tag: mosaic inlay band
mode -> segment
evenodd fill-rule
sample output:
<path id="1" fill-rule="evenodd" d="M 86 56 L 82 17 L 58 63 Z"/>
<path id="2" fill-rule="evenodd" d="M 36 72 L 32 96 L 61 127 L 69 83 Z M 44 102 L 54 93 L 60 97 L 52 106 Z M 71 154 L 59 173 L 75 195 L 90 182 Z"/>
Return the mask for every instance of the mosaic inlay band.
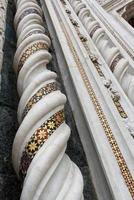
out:
<path id="1" fill-rule="evenodd" d="M 34 30 L 30 32 L 24 37 L 24 39 L 23 40 L 34 34 L 44 34 L 44 32 L 40 30 Z"/>
<path id="2" fill-rule="evenodd" d="M 74 26 L 75 29 L 77 33 L 85 48 L 88 54 L 96 69 L 99 75 L 100 76 L 105 78 L 105 76 L 100 67 L 99 62 L 98 64 L 98 59 L 96 57 L 92 56 L 92 54 L 87 43 L 87 38 L 81 34 L 80 30 L 78 29 L 80 28 L 78 24 L 78 23 L 77 21 L 77 26 Z M 116 100 L 112 98 L 113 101 L 119 113 L 122 118 L 128 118 L 128 117 L 122 106 L 120 102 L 114 101 Z M 72 19 L 74 22 L 76 20 L 73 20 L 71 16 L 71 11 L 67 9 L 64 7 L 67 10 L 65 10 L 69 17 L 69 18 L 71 21 L 72 23 Z"/>
<path id="3" fill-rule="evenodd" d="M 132 197 L 133 200 L 134 198 L 134 180 L 131 173 L 123 156 L 116 140 L 114 135 L 113 134 L 108 122 L 105 115 L 97 98 L 91 84 L 85 71 L 80 60 L 78 55 L 76 51 L 65 27 L 63 23 L 60 22 L 61 24 L 62 29 L 66 37 L 68 45 L 75 61 L 82 78 L 91 100 L 93 104 L 97 114 L 105 133 L 110 145 L 117 162 L 121 173 L 127 186 L 130 193 Z"/>
<path id="4" fill-rule="evenodd" d="M 123 57 L 121 54 L 118 54 L 114 59 L 111 64 L 110 67 L 110 68 L 113 73 L 117 64 Z"/>
<path id="5" fill-rule="evenodd" d="M 83 42 L 83 44 L 87 52 L 95 67 L 99 75 L 99 76 L 104 77 L 105 77 L 104 74 L 101 69 L 98 62 L 98 59 L 95 57 L 90 56 L 91 53 L 87 43 L 85 42 Z"/>
<path id="6" fill-rule="evenodd" d="M 35 43 L 26 49 L 24 53 L 22 55 L 19 62 L 18 67 L 18 74 L 19 72 L 23 66 L 25 62 L 29 57 L 29 56 L 33 54 L 39 50 L 48 50 L 48 45 L 46 43 L 42 42 L 39 42 Z"/>
<path id="7" fill-rule="evenodd" d="M 48 139 L 54 132 L 65 120 L 64 114 L 64 110 L 61 110 L 53 115 L 44 123 L 38 128 L 29 140 L 29 141 L 26 145 L 21 158 L 19 172 L 20 178 L 23 180 L 25 177 L 28 169 L 34 157 L 39 150 Z"/>
<path id="8" fill-rule="evenodd" d="M 123 108 L 119 100 L 117 100 L 114 98 L 112 98 L 115 105 L 117 109 L 120 114 L 121 117 L 125 119 L 128 118 L 128 117 Z"/>
<path id="9" fill-rule="evenodd" d="M 39 11 L 33 8 L 26 10 L 22 13 L 17 22 L 17 26 L 19 24 L 22 19 L 26 16 L 30 14 L 36 14 L 40 15 L 40 13 L 38 12 Z"/>
<path id="10" fill-rule="evenodd" d="M 45 86 L 37 91 L 36 94 L 33 95 L 26 105 L 26 106 L 23 113 L 23 118 L 24 118 L 31 108 L 44 97 L 48 94 L 50 94 L 52 92 L 57 90 L 58 89 L 57 84 L 56 82 L 51 82 L 53 83 L 50 83 Z"/>
<path id="11" fill-rule="evenodd" d="M 112 98 L 113 101 L 115 106 L 116 106 L 117 109 L 119 113 L 122 118 L 128 118 L 127 114 L 126 113 L 119 100 L 118 101 L 114 98 Z M 92 61 L 93 62 L 96 69 L 98 73 L 101 77 L 105 77 L 99 65 L 98 61 L 94 58 L 93 59 L 90 57 Z M 88 45 L 84 42 L 85 49 L 86 49 L 89 54 L 90 52 Z"/>

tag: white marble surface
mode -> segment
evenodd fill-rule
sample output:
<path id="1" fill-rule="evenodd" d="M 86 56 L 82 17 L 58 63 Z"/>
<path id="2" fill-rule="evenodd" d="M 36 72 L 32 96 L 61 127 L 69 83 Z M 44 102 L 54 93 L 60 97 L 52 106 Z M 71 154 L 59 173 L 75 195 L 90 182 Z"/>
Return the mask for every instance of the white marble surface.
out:
<path id="1" fill-rule="evenodd" d="M 44 11 L 48 19 L 49 28 L 53 39 L 59 64 L 62 63 L 59 67 L 62 75 L 64 78 L 64 82 L 72 108 L 74 111 L 74 115 L 82 143 L 85 151 L 95 187 L 98 197 L 98 199 L 105 200 L 109 199 L 124 200 L 128 199 L 133 200 L 123 179 L 118 165 L 108 141 L 105 135 L 105 131 L 101 125 L 94 106 L 91 100 L 80 72 L 78 69 L 78 65 L 75 61 L 71 51 L 68 45 L 67 38 L 62 25 L 63 23 L 69 36 L 70 40 L 85 71 L 88 78 L 87 83 L 89 79 L 92 86 L 105 114 L 112 131 L 122 153 L 131 172 L 132 176 L 134 176 L 134 158 L 133 160 L 134 152 L 133 147 L 134 143 L 133 139 L 115 107 L 107 90 L 104 86 L 102 81 L 95 70 L 93 62 L 89 58 L 88 54 L 83 47 L 76 32 L 65 11 L 64 7 L 59 0 L 46 1 L 42 0 L 42 3 L 44 7 Z M 109 77 L 112 81 L 113 86 L 119 93 L 121 97 L 121 101 L 124 108 L 130 118 L 133 119 L 134 108 L 117 81 L 108 68 L 106 63 L 94 43 L 89 37 L 87 32 L 81 22 L 66 1 L 67 7 L 71 12 L 74 20 L 76 19 L 80 26 L 82 34 L 88 38 L 90 46 L 90 50 L 94 53 L 101 63 L 101 68 L 105 71 L 107 79 Z"/>
<path id="2" fill-rule="evenodd" d="M 93 33 L 92 39 L 98 49 L 103 57 L 109 68 L 113 65 L 114 61 L 115 58 L 119 55 L 121 55 L 121 58 L 115 63 L 113 72 L 115 76 L 119 82 L 132 103 L 134 102 L 134 98 L 132 94 L 133 94 L 134 86 L 133 81 L 134 83 L 133 70 L 133 62 L 131 59 L 126 53 L 125 49 L 123 49 L 117 41 L 109 31 L 108 27 L 107 26 L 106 27 L 104 21 L 105 23 L 104 16 L 106 20 L 106 18 L 110 17 L 97 3 L 88 1 L 86 0 L 82 0 L 84 1 L 70 1 L 76 13 L 77 13 L 77 7 L 78 7 L 79 13 L 79 17 L 86 29 L 89 34 L 89 35 Z M 78 6 L 81 4 L 82 4 L 86 6 L 86 8 L 82 8 Z M 98 26 L 97 30 L 94 31 L 95 27 L 96 27 Z M 110 19 L 109 22 L 110 24 Z"/>
<path id="3" fill-rule="evenodd" d="M 60 115 L 57 115 L 57 118 L 53 117 L 63 110 L 66 102 L 66 97 L 58 88 L 55 90 L 50 88 L 50 84 L 56 84 L 57 74 L 47 69 L 47 64 L 51 61 L 52 57 L 48 50 L 51 46 L 51 42 L 48 36 L 44 33 L 45 29 L 41 26 L 43 25 L 42 10 L 35 1 L 30 1 L 20 0 L 17 4 L 17 10 L 14 22 L 18 38 L 17 48 L 14 59 L 14 70 L 18 76 L 17 87 L 20 98 L 18 109 L 18 120 L 20 125 L 14 140 L 12 155 L 14 167 L 19 177 L 20 171 L 24 176 L 23 191 L 22 189 L 21 200 L 37 200 L 41 199 L 52 200 L 56 199 L 63 200 L 71 200 L 69 199 L 78 200 L 83 200 L 83 180 L 82 175 L 78 167 L 70 159 L 65 153 L 71 130 L 67 124 L 66 124 L 64 119 L 59 119 Z M 24 111 L 31 98 L 35 97 L 31 108 L 24 117 Z M 48 92 L 44 91 L 44 93 L 40 91 L 43 88 L 47 88 Z M 38 133 L 45 134 L 45 137 L 41 135 L 34 137 Z M 31 159 L 30 164 L 26 157 L 29 156 L 28 159 Z M 28 155 L 22 160 L 24 154 Z M 21 67 L 19 70 L 20 62 L 22 61 Z M 38 50 L 36 44 L 39 44 Z M 21 170 L 23 165 L 25 169 Z M 26 146 L 30 143 L 29 147 Z M 28 165 L 27 170 L 25 167 Z M 38 150 L 34 147 L 38 147 Z M 42 45 L 44 45 L 42 49 Z"/>

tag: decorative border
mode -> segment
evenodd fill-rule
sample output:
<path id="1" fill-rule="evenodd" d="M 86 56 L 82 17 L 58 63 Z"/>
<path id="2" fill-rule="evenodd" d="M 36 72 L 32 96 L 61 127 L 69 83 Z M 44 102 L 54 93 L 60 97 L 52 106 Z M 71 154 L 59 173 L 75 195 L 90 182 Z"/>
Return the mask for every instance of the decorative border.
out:
<path id="1" fill-rule="evenodd" d="M 23 113 L 23 117 L 21 118 L 24 118 L 27 114 L 37 102 L 38 102 L 44 97 L 54 91 L 58 90 L 57 83 L 55 82 L 51 82 L 53 83 L 50 83 L 45 86 L 37 91 L 36 94 L 33 95 L 26 105 Z"/>
<path id="2" fill-rule="evenodd" d="M 110 33 L 110 34 L 114 36 L 123 49 L 125 49 L 128 54 L 131 58 L 133 60 L 134 60 L 134 56 L 133 55 L 128 49 L 129 48 L 126 48 L 125 44 L 124 46 L 125 41 L 122 42 L 120 39 L 119 37 L 118 39 L 116 32 L 115 34 L 115 30 L 114 32 L 111 27 L 107 24 L 103 18 L 100 19 L 102 20 L 104 21 L 102 21 L 105 26 Z M 94 12 L 98 17 L 101 17 L 97 15 L 97 11 L 95 9 Z"/>
<path id="3" fill-rule="evenodd" d="M 60 19 L 60 21 L 61 27 L 64 33 L 69 47 L 76 64 L 77 67 L 80 73 L 91 100 L 93 104 L 99 119 L 104 130 L 106 136 L 110 145 L 112 150 L 115 157 L 121 173 L 123 177 L 129 191 L 133 199 L 134 199 L 134 180 L 130 171 L 125 160 L 113 133 L 110 127 L 105 115 L 97 98 L 94 91 L 92 86 L 85 71 L 77 53 L 75 49 L 68 33 L 65 26 L 64 25 Z"/>
<path id="4" fill-rule="evenodd" d="M 18 25 L 22 19 L 26 16 L 30 14 L 37 14 L 41 16 L 39 12 L 37 12 L 39 11 L 34 8 L 32 9 L 33 8 L 26 10 L 22 13 L 17 22 L 17 27 Z"/>
<path id="5" fill-rule="evenodd" d="M 46 33 L 40 30 L 34 30 L 32 31 L 31 31 L 25 36 L 23 40 L 24 40 L 30 36 L 34 34 L 42 34 Z"/>
<path id="6" fill-rule="evenodd" d="M 112 99 L 117 109 L 120 114 L 121 117 L 125 119 L 128 118 L 128 117 L 123 108 L 119 100 L 117 99 L 115 98 L 117 97 L 113 97 Z"/>
<path id="7" fill-rule="evenodd" d="M 66 5 L 64 2 L 63 6 L 65 9 L 66 13 L 67 13 L 69 18 L 75 29 L 77 34 L 86 50 L 88 54 L 96 69 L 100 77 L 104 77 L 106 80 L 105 76 L 100 67 L 100 65 L 97 58 L 93 55 L 92 54 L 90 50 L 89 46 L 87 42 L 87 38 L 83 35 L 81 33 L 79 29 L 80 28 L 78 22 L 74 20 L 71 16 L 71 11 L 65 7 Z M 115 97 L 113 98 L 112 99 L 119 113 L 122 118 L 128 118 L 128 117 L 121 104 L 118 98 L 118 101 L 116 97 Z M 120 53 L 118 59 L 121 58 L 121 57 Z"/>
<path id="8" fill-rule="evenodd" d="M 29 140 L 25 147 L 24 151 L 23 151 L 20 163 L 19 172 L 20 177 L 23 181 L 25 177 L 28 169 L 34 157 L 37 153 L 39 150 L 48 139 L 54 132 L 65 120 L 64 114 L 64 110 L 61 110 L 53 115 L 44 123 L 38 128 Z"/>
<path id="9" fill-rule="evenodd" d="M 28 47 L 22 55 L 19 62 L 18 67 L 18 74 L 19 72 L 28 58 L 33 54 L 39 50 L 48 50 L 48 45 L 46 43 L 42 42 L 38 42 L 33 44 L 29 47 Z"/>

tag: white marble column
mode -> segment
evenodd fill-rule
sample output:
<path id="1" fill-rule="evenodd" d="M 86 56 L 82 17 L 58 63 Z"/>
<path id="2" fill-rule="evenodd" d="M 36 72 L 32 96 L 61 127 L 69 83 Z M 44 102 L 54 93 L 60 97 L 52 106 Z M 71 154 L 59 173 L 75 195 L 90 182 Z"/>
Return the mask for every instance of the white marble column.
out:
<path id="1" fill-rule="evenodd" d="M 20 200 L 72 200 L 83 200 L 83 180 L 82 175 L 78 167 L 70 159 L 65 153 L 65 152 L 70 134 L 70 127 L 65 123 L 64 108 L 66 101 L 65 95 L 60 92 L 56 80 L 57 74 L 47 69 L 47 65 L 53 57 L 50 55 L 49 50 L 51 43 L 50 38 L 47 36 L 45 28 L 43 26 L 44 23 L 43 18 L 43 12 L 35 0 L 18 0 L 16 3 L 17 10 L 14 22 L 18 39 L 17 48 L 14 59 L 14 69 L 18 77 L 17 84 L 20 100 L 18 108 L 18 120 L 20 125 L 15 137 L 13 147 L 12 155 L 14 167 L 16 172 L 23 182 L 23 188 Z"/>

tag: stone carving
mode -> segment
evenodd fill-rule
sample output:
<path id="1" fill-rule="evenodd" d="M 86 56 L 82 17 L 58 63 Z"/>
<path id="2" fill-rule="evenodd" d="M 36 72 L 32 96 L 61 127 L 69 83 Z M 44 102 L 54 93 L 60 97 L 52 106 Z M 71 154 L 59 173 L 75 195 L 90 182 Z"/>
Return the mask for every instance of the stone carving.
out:
<path id="1" fill-rule="evenodd" d="M 99 77 L 95 71 L 94 65 L 91 62 L 87 53 L 84 48 L 85 47 L 79 37 L 77 30 L 78 31 L 89 40 L 89 46 L 92 50 L 92 43 L 82 26 L 80 22 L 74 13 L 67 1 L 67 0 L 62 1 L 56 0 L 51 1 L 41 1 L 47 10 L 50 14 L 51 27 L 53 28 L 52 35 L 57 35 L 57 40 L 60 45 L 59 48 L 63 54 L 67 65 L 64 65 L 63 69 L 60 69 L 61 71 L 67 69 L 73 82 L 72 84 L 76 90 L 81 104 L 82 112 L 86 114 L 90 105 L 94 107 L 93 115 L 97 114 L 96 120 L 91 120 L 91 124 L 90 122 L 87 123 L 91 130 L 91 132 L 87 132 L 87 136 L 91 136 L 94 140 L 94 142 L 98 141 L 98 145 L 100 145 L 100 149 L 97 149 L 97 146 L 95 142 L 95 147 L 98 151 L 98 153 L 102 152 L 104 146 L 103 155 L 100 162 L 103 163 L 103 157 L 105 161 L 106 169 L 103 164 L 104 174 L 109 176 L 107 176 L 110 183 L 109 185 L 110 191 L 112 187 L 112 191 L 111 200 L 113 197 L 113 192 L 115 198 L 120 199 L 133 199 L 133 176 L 131 168 L 125 166 L 130 163 L 128 162 L 125 163 L 125 156 L 124 151 L 128 144 L 124 144 L 124 150 L 121 148 L 121 141 L 117 140 L 116 133 L 120 133 L 120 140 L 123 136 L 123 131 L 118 131 L 118 127 L 121 128 L 123 124 L 119 118 L 119 116 L 115 117 L 115 109 L 106 109 L 111 107 L 111 101 L 107 101 L 105 106 L 103 107 L 101 102 L 102 98 L 101 94 L 106 90 L 101 84 L 100 80 L 98 81 Z M 98 137 L 103 134 L 103 130 L 105 134 L 105 139 L 107 139 L 112 150 L 108 149 L 104 147 L 105 142 L 100 142 L 102 137 Z M 111 161 L 111 155 L 112 151 L 116 159 L 118 166 Z M 82 88 L 85 90 L 86 94 L 83 96 L 79 89 L 79 84 L 82 84 Z M 72 23 L 68 20 L 72 18 L 78 23 L 77 27 L 71 24 Z M 108 164 L 107 159 L 110 159 L 109 164 L 113 163 L 110 172 Z M 99 82 L 98 87 L 102 88 L 102 93 L 94 85 Z M 93 119 L 93 116 L 86 115 L 85 119 Z M 70 9 L 72 14 L 70 18 L 70 12 L 66 14 L 66 9 Z M 99 122 L 101 124 L 100 128 L 95 131 L 95 130 Z M 125 196 L 123 188 L 123 184 L 125 187 L 125 191 L 129 194 Z M 111 73 L 111 77 L 114 82 L 115 87 L 116 86 L 116 82 Z M 111 174 L 116 171 L 115 167 L 117 167 L 117 172 L 115 176 Z M 97 64 L 97 59 L 91 59 Z M 116 180 L 121 178 L 121 184 Z M 104 98 L 109 99 L 108 95 L 105 95 Z M 121 193 L 122 198 L 119 197 L 119 190 Z M 112 183 L 111 181 L 114 176 L 115 179 Z M 121 92 L 120 88 L 117 83 L 117 87 Z M 87 104 L 83 101 L 85 97 Z M 106 197 L 105 197 L 101 199 L 111 199 Z M 75 70 L 72 70 L 71 66 L 75 68 Z M 112 127 L 117 124 L 116 128 Z M 75 79 L 78 75 L 79 79 Z M 129 142 L 131 138 L 128 136 Z M 121 190 L 117 188 L 121 186 Z M 99 179 L 97 175 L 97 182 Z M 92 124 L 94 125 L 92 130 Z M 101 127 L 104 129 L 101 131 Z M 98 197 L 101 193 L 98 193 Z M 95 135 L 96 131 L 98 134 Z M 70 57 L 72 59 L 67 59 Z M 107 116 L 109 112 L 109 117 Z M 130 175 L 132 177 L 129 179 Z M 115 187 L 115 182 L 117 184 Z M 126 182 L 126 187 L 124 184 Z M 57 46 L 55 43 L 55 47 Z M 110 112 L 106 111 L 110 110 Z M 123 176 L 124 180 L 122 180 Z M 124 127 L 123 130 L 125 131 Z M 101 186 L 101 184 L 98 185 Z"/>
<path id="2" fill-rule="evenodd" d="M 126 11 L 126 6 L 124 6 L 118 10 L 118 13 L 122 16 Z"/>
<path id="3" fill-rule="evenodd" d="M 24 183 L 23 184 L 23 190 L 21 196 L 21 200 L 45 199 L 51 200 L 49 199 L 83 200 L 83 181 L 81 173 L 78 168 L 69 158 L 65 153 L 68 139 L 70 135 L 70 129 L 65 122 L 64 111 L 64 106 L 66 102 L 66 97 L 60 91 L 57 85 L 56 80 L 57 75 L 53 72 L 47 69 L 47 65 L 51 59 L 51 55 L 48 51 L 51 44 L 49 37 L 45 33 L 45 29 L 43 26 L 42 11 L 35 0 L 18 0 L 16 3 L 17 10 L 14 21 L 18 39 L 17 45 L 17 49 L 14 60 L 14 69 L 18 77 L 17 85 L 20 98 L 18 109 L 18 119 L 20 126 L 18 130 L 14 141 L 12 154 L 15 171 Z"/>
<path id="4" fill-rule="evenodd" d="M 132 68 L 127 59 L 122 55 L 120 51 L 115 45 L 111 39 L 107 34 L 100 24 L 94 17 L 90 12 L 89 8 L 86 7 L 86 3 L 81 0 L 73 0 L 75 1 L 69 0 L 70 3 L 74 9 L 75 12 L 78 13 L 78 16 L 87 30 L 87 31 L 94 42 L 96 46 L 105 60 L 111 70 L 114 74 L 117 79 L 121 85 L 123 89 L 133 104 L 134 104 L 134 77 L 132 73 L 130 73 L 130 67 L 132 70 Z"/>
<path id="5" fill-rule="evenodd" d="M 103 81 L 104 85 L 106 88 L 110 88 L 110 87 L 112 83 L 112 82 L 113 81 L 104 79 Z"/>
<path id="6" fill-rule="evenodd" d="M 134 8 L 134 2 L 133 1 L 128 3 L 124 6 L 118 11 L 121 16 L 125 19 L 127 20 L 125 21 L 130 21 L 128 20 L 134 16 L 133 14 Z"/>
<path id="7" fill-rule="evenodd" d="M 82 33 L 81 35 L 79 23 L 77 21 L 77 26 L 76 26 L 73 24 L 76 31 L 87 52 L 97 71 L 104 85 L 108 90 L 111 97 L 117 109 L 117 110 L 122 118 L 125 119 L 123 118 L 128 118 L 127 114 L 121 104 L 120 99 L 120 95 L 118 91 L 114 89 L 113 84 L 112 86 L 112 81 L 106 77 L 102 71 L 101 66 L 101 64 L 96 56 L 93 52 L 94 51 L 90 49 L 88 43 L 87 44 L 88 40 L 87 37 L 85 37 Z M 71 11 L 67 9 L 66 8 L 67 5 L 65 1 L 64 2 L 64 3 L 61 1 L 67 14 L 68 14 L 68 16 L 71 22 L 74 21 L 76 21 L 72 18 L 71 14 Z M 120 55 L 117 56 L 115 60 L 117 62 L 119 58 L 120 60 Z"/>
<path id="8" fill-rule="evenodd" d="M 124 119 L 124 122 L 127 129 L 128 129 L 134 139 L 134 121 L 128 119 Z"/>
<path id="9" fill-rule="evenodd" d="M 76 50 L 75 49 L 67 31 L 65 26 L 61 23 L 61 26 L 64 33 L 66 37 L 68 45 L 71 51 L 77 67 L 80 73 L 86 88 L 92 102 L 94 106 L 96 112 L 102 125 L 107 138 L 112 150 L 117 162 L 120 169 L 120 171 L 125 182 L 129 192 L 130 192 L 132 199 L 134 198 L 134 181 L 133 177 L 121 152 L 120 148 L 110 127 L 104 112 L 103 111 L 99 102 L 98 98 L 97 98 L 93 88 L 88 77 L 81 61 L 80 60 Z"/>

